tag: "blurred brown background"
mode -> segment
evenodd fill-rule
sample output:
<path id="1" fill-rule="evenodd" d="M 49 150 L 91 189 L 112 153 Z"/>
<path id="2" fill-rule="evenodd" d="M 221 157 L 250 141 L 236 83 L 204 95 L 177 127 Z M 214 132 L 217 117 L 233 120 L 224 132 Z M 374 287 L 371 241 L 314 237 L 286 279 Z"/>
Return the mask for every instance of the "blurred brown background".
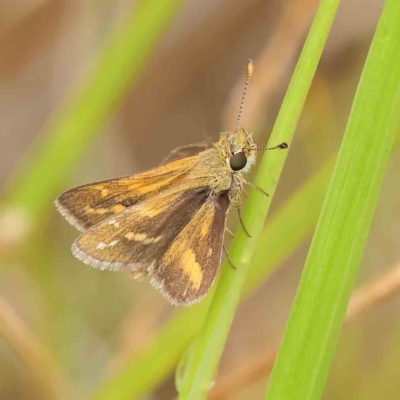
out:
<path id="1" fill-rule="evenodd" d="M 317 5 L 317 0 L 210 0 L 202 2 L 187 0 L 156 48 L 137 84 L 132 87 L 122 105 L 88 148 L 85 157 L 73 170 L 73 178 L 64 189 L 83 183 L 130 174 L 157 165 L 173 148 L 210 137 L 216 139 L 219 131 L 233 130 L 247 59 L 254 59 L 256 69 L 245 108 L 243 125 L 254 133 L 259 146 L 265 144 Z M 71 256 L 69 248 L 77 234 L 53 209 L 49 209 L 48 220 L 43 222 L 43 260 L 32 265 L 28 253 L 24 261 L 2 260 L 0 288 L 3 299 L 55 356 L 62 369 L 82 396 L 90 394 L 107 374 L 123 362 L 123 355 L 145 346 L 172 310 L 147 283 L 137 284 L 121 274 L 101 273 L 80 263 Z M 11 184 L 26 153 L 54 112 L 66 102 L 74 87 L 88 75 L 107 38 L 120 26 L 134 2 L 126 0 L 63 1 L 59 0 L 1 0 L 0 6 L 0 185 Z M 364 60 L 383 4 L 383 0 L 344 0 L 340 9 L 305 108 L 273 205 L 274 211 L 338 149 Z M 371 310 L 345 327 L 324 398 L 329 399 L 398 399 L 400 388 L 396 370 L 400 347 L 397 337 L 400 332 L 399 299 L 393 299 Z M 227 373 L 275 343 L 282 333 L 308 247 L 307 243 L 297 249 L 277 273 L 238 310 L 220 370 L 220 375 Z M 363 261 L 359 283 L 367 282 L 393 266 L 400 257 L 399 245 L 400 195 L 398 180 L 399 156 L 392 157 Z M 42 399 L 49 395 L 38 390 L 36 380 L 9 342 L 0 338 L 0 399 Z M 266 379 L 252 383 L 231 398 L 263 398 Z M 150 399 L 170 399 L 175 395 L 172 376 Z"/>

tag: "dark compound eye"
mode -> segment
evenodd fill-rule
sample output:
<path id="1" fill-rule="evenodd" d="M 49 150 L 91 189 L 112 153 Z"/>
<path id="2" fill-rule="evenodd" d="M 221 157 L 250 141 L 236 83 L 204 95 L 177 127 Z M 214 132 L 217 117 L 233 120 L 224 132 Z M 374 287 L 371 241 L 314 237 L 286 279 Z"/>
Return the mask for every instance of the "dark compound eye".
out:
<path id="1" fill-rule="evenodd" d="M 233 171 L 237 171 L 241 170 L 246 166 L 247 162 L 247 158 L 244 152 L 238 152 L 230 157 L 230 167 L 231 167 Z"/>

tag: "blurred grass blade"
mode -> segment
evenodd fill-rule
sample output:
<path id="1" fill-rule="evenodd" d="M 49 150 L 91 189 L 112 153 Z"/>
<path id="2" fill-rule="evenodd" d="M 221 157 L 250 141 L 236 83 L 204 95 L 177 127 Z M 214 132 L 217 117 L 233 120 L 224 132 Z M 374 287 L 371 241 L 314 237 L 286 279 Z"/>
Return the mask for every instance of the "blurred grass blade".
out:
<path id="1" fill-rule="evenodd" d="M 400 120 L 400 2 L 396 0 L 387 0 L 361 78 L 339 155 L 306 263 L 284 337 L 272 375 L 267 396 L 268 400 L 319 399 L 323 390 L 333 354 L 363 251 L 393 142 Z"/>
<path id="2" fill-rule="evenodd" d="M 253 238 L 248 238 L 243 229 L 239 229 L 233 241 L 230 251 L 231 258 L 237 269 L 233 269 L 229 264 L 224 266 L 204 324 L 201 330 L 190 347 L 190 355 L 185 358 L 185 367 L 178 370 L 183 371 L 182 376 L 177 378 L 177 387 L 179 394 L 179 399 L 189 399 L 193 400 L 205 398 L 210 387 L 230 329 L 246 278 L 250 263 L 268 211 L 275 188 L 282 170 L 287 152 L 273 151 L 264 155 L 254 182 L 272 196 L 267 198 L 258 191 L 252 191 L 246 204 L 243 215 L 244 223 Z M 272 132 L 268 145 L 270 147 L 282 142 L 291 142 L 301 112 L 325 44 L 340 0 L 322 0 L 312 25 L 295 71 Z"/>
<path id="3" fill-rule="evenodd" d="M 99 60 L 88 82 L 83 84 L 70 100 L 68 105 L 54 116 L 47 126 L 29 155 L 19 176 L 9 183 L 8 201 L 11 206 L 22 207 L 23 211 L 29 210 L 29 216 L 33 224 L 43 221 L 45 212 L 63 186 L 63 182 L 68 178 L 73 168 L 82 157 L 89 143 L 95 136 L 97 131 L 114 109 L 133 81 L 138 78 L 161 34 L 165 29 L 181 3 L 181 0 L 149 0 L 139 2 L 138 6 L 134 8 L 124 25 L 110 40 Z"/>

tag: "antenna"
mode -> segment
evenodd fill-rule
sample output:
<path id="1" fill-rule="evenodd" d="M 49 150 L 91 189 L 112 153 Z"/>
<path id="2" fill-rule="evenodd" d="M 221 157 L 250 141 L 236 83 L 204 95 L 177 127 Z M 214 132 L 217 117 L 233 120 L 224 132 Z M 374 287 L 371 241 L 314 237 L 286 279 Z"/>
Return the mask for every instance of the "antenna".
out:
<path id="1" fill-rule="evenodd" d="M 250 79 L 253 73 L 254 67 L 253 62 L 250 58 L 247 67 L 247 75 L 242 95 L 239 111 L 235 128 L 235 133 L 239 132 L 240 126 L 240 122 L 242 114 L 244 103 L 245 98 Z"/>
<path id="2" fill-rule="evenodd" d="M 285 142 L 282 143 L 273 147 L 267 148 L 258 148 L 255 150 L 260 151 L 264 151 L 280 149 L 286 149 L 288 148 L 288 144 Z"/>

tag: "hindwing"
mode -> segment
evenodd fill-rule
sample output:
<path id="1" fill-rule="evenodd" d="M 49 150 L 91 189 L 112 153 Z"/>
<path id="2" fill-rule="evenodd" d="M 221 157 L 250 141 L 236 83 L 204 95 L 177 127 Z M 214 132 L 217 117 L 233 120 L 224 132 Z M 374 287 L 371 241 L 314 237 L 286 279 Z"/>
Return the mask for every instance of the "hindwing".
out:
<path id="1" fill-rule="evenodd" d="M 152 284 L 162 292 L 172 304 L 187 306 L 199 301 L 205 296 L 214 282 L 220 262 L 225 228 L 226 217 L 230 202 L 228 192 L 211 195 L 189 222 L 174 239 L 164 254 L 157 261 L 153 271 Z"/>
<path id="2" fill-rule="evenodd" d="M 151 282 L 173 305 L 190 305 L 204 297 L 214 281 L 220 263 L 227 210 L 229 206 L 229 197 L 227 192 L 212 194 L 208 186 L 176 193 L 163 193 L 104 220 L 86 231 L 75 241 L 72 248 L 74 255 L 85 263 L 101 269 L 134 271 L 136 276 L 143 276 L 148 273 L 152 274 Z"/>
<path id="3" fill-rule="evenodd" d="M 206 201 L 211 191 L 207 186 L 182 192 L 169 193 L 162 193 L 125 210 L 100 222 L 83 233 L 74 243 L 72 249 L 75 256 L 88 264 L 102 269 L 135 271 L 140 270 L 151 270 L 157 259 L 161 257 L 173 240 L 190 221 L 196 213 Z"/>

